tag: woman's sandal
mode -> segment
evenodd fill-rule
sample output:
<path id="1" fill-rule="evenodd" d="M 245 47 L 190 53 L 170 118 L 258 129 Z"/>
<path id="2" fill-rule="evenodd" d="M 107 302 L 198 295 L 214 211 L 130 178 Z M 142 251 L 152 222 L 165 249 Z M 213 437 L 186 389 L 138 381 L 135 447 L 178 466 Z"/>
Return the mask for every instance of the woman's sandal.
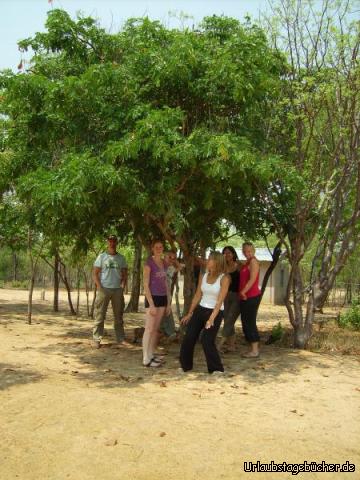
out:
<path id="1" fill-rule="evenodd" d="M 161 366 L 161 362 L 159 362 L 154 359 L 152 359 L 148 364 L 144 364 L 145 367 L 149 367 L 156 368 Z"/>
<path id="2" fill-rule="evenodd" d="M 259 352 L 255 354 L 251 352 L 246 353 L 242 354 L 242 358 L 259 358 Z"/>
<path id="3" fill-rule="evenodd" d="M 234 346 L 225 346 L 219 351 L 224 354 L 228 353 L 232 353 L 236 352 L 236 347 Z"/>
<path id="4" fill-rule="evenodd" d="M 164 359 L 166 355 L 165 353 L 154 353 L 154 358 L 160 358 L 160 360 Z"/>
<path id="5" fill-rule="evenodd" d="M 153 362 L 159 363 L 163 363 L 163 359 L 157 356 L 154 356 L 152 359 Z"/>

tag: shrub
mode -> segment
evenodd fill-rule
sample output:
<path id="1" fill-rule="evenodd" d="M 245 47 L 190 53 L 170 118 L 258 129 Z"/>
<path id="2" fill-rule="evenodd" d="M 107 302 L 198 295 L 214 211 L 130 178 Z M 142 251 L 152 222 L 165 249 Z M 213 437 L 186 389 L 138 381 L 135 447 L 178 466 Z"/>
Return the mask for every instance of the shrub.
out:
<path id="1" fill-rule="evenodd" d="M 279 324 L 273 326 L 271 332 L 270 337 L 266 340 L 265 344 L 269 345 L 277 341 L 282 339 L 284 332 L 284 330 L 281 324 L 281 322 L 277 323 Z"/>
<path id="2" fill-rule="evenodd" d="M 340 327 L 345 328 L 350 328 L 356 330 L 360 330 L 360 297 L 352 302 L 351 306 L 343 313 L 340 315 L 338 323 Z"/>
<path id="3" fill-rule="evenodd" d="M 14 288 L 27 289 L 28 287 L 28 281 L 12 280 L 14 281 L 9 282 L 9 286 L 10 288 Z"/>

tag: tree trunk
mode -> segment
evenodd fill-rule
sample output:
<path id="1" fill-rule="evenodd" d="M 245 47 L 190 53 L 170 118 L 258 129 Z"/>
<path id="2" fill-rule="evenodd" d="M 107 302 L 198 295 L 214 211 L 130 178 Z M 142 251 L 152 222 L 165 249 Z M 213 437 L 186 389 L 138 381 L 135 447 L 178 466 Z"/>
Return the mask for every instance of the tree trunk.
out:
<path id="1" fill-rule="evenodd" d="M 304 349 L 308 346 L 307 345 L 312 333 L 312 329 L 310 328 L 309 330 L 309 325 L 304 325 L 306 326 L 296 326 L 294 329 L 294 348 L 300 349 Z"/>
<path id="2" fill-rule="evenodd" d="M 262 299 L 269 279 L 273 271 L 278 263 L 281 253 L 281 242 L 279 241 L 275 247 L 272 254 L 272 261 L 265 274 L 263 279 L 261 291 L 261 299 Z"/>
<path id="3" fill-rule="evenodd" d="M 189 310 L 196 288 L 194 276 L 194 256 L 184 256 L 185 267 L 184 272 L 184 289 L 183 293 L 184 299 L 184 306 L 183 315 L 185 315 Z"/>
<path id="4" fill-rule="evenodd" d="M 349 281 L 346 285 L 345 303 L 346 304 L 351 304 L 352 302 L 352 285 Z"/>
<path id="5" fill-rule="evenodd" d="M 73 306 L 71 295 L 71 290 L 69 282 L 67 277 L 65 264 L 60 260 L 60 268 L 59 272 L 61 279 L 63 282 L 65 286 L 67 293 L 69 306 L 71 315 L 76 316 L 76 312 Z"/>
<path id="6" fill-rule="evenodd" d="M 296 305 L 299 301 L 299 296 L 295 296 L 295 312 L 298 312 L 301 308 L 301 320 L 299 317 L 299 322 L 297 322 L 294 328 L 294 347 L 300 349 L 305 349 L 312 335 L 315 310 L 314 307 L 314 293 L 312 290 L 309 294 L 307 304 L 305 319 L 302 310 L 302 305 Z M 297 321 L 298 313 L 295 313 L 295 317 Z"/>
<path id="7" fill-rule="evenodd" d="M 17 251 L 13 251 L 12 253 L 13 261 L 13 281 L 17 281 L 18 279 L 18 258 L 16 252 Z"/>
<path id="8" fill-rule="evenodd" d="M 53 286 L 54 290 L 53 309 L 54 312 L 59 312 L 59 269 L 60 265 L 59 260 L 59 256 L 58 252 L 56 252 L 54 258 L 54 268 L 53 266 L 54 272 L 54 281 Z"/>
<path id="9" fill-rule="evenodd" d="M 291 323 L 294 329 L 294 348 L 305 349 L 312 335 L 312 327 L 314 316 L 314 292 L 310 291 L 307 303 L 307 308 L 305 318 L 303 313 L 304 298 L 303 281 L 301 271 L 298 263 L 295 263 L 292 267 L 292 269 L 290 277 L 291 285 L 288 291 L 291 292 L 292 303 L 289 296 L 286 300 L 286 306 L 288 310 Z"/>
<path id="10" fill-rule="evenodd" d="M 29 284 L 28 301 L 28 311 L 27 320 L 29 325 L 31 325 L 32 321 L 32 306 L 33 294 L 35 279 L 35 272 L 33 263 L 32 261 L 31 269 L 32 267 L 32 272 Z"/>
<path id="11" fill-rule="evenodd" d="M 86 304 L 87 312 L 87 316 L 90 317 L 90 311 L 89 296 L 89 292 L 91 287 L 89 286 L 88 279 L 85 269 L 84 268 L 83 273 L 85 284 Z"/>
<path id="12" fill-rule="evenodd" d="M 29 325 L 32 323 L 32 302 L 34 286 L 35 276 L 35 267 L 33 255 L 32 250 L 32 237 L 30 229 L 28 231 L 28 252 L 30 261 L 31 275 L 29 283 L 28 304 L 27 320 Z"/>
<path id="13" fill-rule="evenodd" d="M 30 261 L 31 275 L 29 283 L 28 305 L 27 320 L 29 326 L 32 322 L 32 304 L 34 287 L 37 267 L 39 258 L 40 258 L 42 249 L 44 244 L 44 240 L 37 255 L 35 259 L 34 258 L 33 252 L 32 237 L 32 233 L 30 229 L 28 231 L 28 252 Z"/>
<path id="14" fill-rule="evenodd" d="M 328 298 L 330 291 L 330 290 L 326 292 L 326 291 L 321 290 L 319 283 L 320 282 L 316 282 L 314 286 L 314 309 L 315 309 L 321 313 L 323 313 L 323 308 Z"/>
<path id="15" fill-rule="evenodd" d="M 133 263 L 132 276 L 132 284 L 131 295 L 130 300 L 125 310 L 127 313 L 132 312 L 138 312 L 140 291 L 141 281 L 141 268 L 142 248 L 142 244 L 140 240 L 136 238 L 135 245 L 135 254 Z"/>
<path id="16" fill-rule="evenodd" d="M 180 304 L 179 297 L 179 276 L 177 275 L 175 283 L 175 295 L 176 313 L 177 317 L 180 322 L 181 316 Z"/>
<path id="17" fill-rule="evenodd" d="M 77 289 L 77 293 L 76 310 L 76 316 L 80 315 L 79 314 L 80 298 L 80 269 L 78 266 L 77 270 L 76 283 Z"/>

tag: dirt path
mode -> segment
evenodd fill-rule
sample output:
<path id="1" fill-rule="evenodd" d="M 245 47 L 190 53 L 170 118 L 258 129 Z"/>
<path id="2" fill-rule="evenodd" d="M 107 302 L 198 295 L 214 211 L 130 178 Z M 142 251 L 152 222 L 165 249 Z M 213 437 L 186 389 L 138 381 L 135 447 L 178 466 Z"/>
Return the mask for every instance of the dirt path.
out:
<path id="1" fill-rule="evenodd" d="M 28 326 L 24 321 L 26 306 L 26 292 L 0 290 L 1 379 L 0 384 L 1 411 L 0 416 L 1 446 L 0 478 L 32 480 L 113 480 L 122 479 L 153 480 L 274 479 L 297 478 L 289 473 L 244 473 L 244 462 L 298 462 L 311 461 L 343 464 L 347 460 L 356 466 L 356 473 L 306 473 L 296 476 L 305 479 L 360 478 L 360 366 L 359 357 L 323 355 L 264 346 L 260 360 L 245 360 L 240 358 L 239 351 L 223 357 L 228 376 L 215 379 L 205 373 L 205 363 L 199 347 L 196 354 L 196 369 L 192 374 L 181 375 L 177 373 L 178 344 L 167 348 L 166 365 L 155 371 L 141 367 L 141 347 L 134 346 L 118 348 L 113 344 L 112 329 L 108 324 L 109 336 L 100 350 L 91 349 L 89 343 L 90 322 L 52 313 L 48 302 L 35 299 L 34 325 Z M 262 317 L 278 321 L 279 310 L 263 307 Z M 128 329 L 141 324 L 141 315 L 126 316 Z"/>

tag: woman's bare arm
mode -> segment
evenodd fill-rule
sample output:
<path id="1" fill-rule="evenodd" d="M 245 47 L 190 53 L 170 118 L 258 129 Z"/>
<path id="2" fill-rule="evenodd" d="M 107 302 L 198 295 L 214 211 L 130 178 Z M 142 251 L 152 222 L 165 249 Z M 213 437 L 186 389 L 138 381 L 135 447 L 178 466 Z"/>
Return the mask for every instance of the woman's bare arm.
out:
<path id="1" fill-rule="evenodd" d="M 255 282 L 260 269 L 259 263 L 257 259 L 253 258 L 250 263 L 249 266 L 250 276 L 248 281 L 245 285 L 240 292 L 240 296 L 246 299 L 246 293 L 248 292 Z"/>

